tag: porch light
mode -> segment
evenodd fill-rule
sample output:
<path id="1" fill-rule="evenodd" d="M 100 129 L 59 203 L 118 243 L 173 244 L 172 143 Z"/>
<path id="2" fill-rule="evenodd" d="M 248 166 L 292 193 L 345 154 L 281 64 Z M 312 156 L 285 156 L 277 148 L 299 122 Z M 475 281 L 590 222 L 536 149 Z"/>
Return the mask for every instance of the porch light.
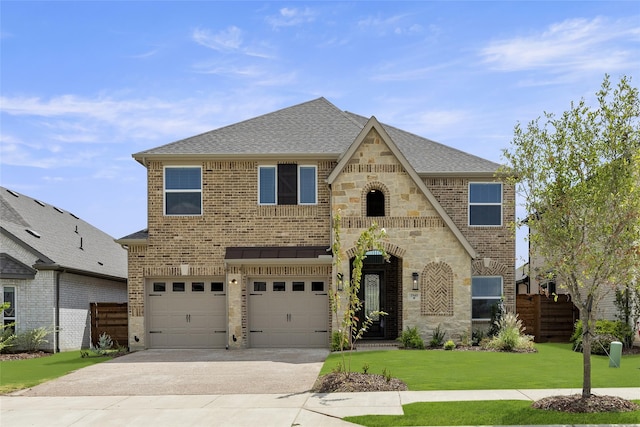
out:
<path id="1" fill-rule="evenodd" d="M 233 278 L 235 279 L 230 280 L 229 284 L 230 283 L 232 285 L 236 285 L 238 283 L 237 279 Z"/>
<path id="2" fill-rule="evenodd" d="M 418 282 L 419 274 L 418 272 L 414 272 L 413 274 L 412 272 L 413 284 L 413 288 L 411 288 L 415 291 L 419 289 L 419 285 Z"/>
<path id="3" fill-rule="evenodd" d="M 337 290 L 339 291 L 343 291 L 343 275 L 342 273 L 338 273 L 337 276 Z"/>

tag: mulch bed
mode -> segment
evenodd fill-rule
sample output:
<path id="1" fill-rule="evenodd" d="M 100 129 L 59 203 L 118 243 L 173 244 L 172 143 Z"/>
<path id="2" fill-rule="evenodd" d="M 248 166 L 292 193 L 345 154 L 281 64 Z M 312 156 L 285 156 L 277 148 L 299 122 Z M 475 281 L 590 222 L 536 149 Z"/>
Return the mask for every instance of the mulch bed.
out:
<path id="1" fill-rule="evenodd" d="M 618 412 L 628 412 L 640 410 L 640 406 L 634 403 L 616 396 L 602 396 L 592 395 L 586 399 L 580 394 L 566 396 L 553 396 L 541 399 L 533 403 L 532 407 L 536 409 L 551 410 L 574 413 Z"/>
<path id="2" fill-rule="evenodd" d="M 318 379 L 312 390 L 314 392 L 320 393 L 341 392 L 359 392 L 382 391 L 404 391 L 408 390 L 407 385 L 402 381 L 396 378 L 391 378 L 388 380 L 385 376 L 374 374 L 353 373 L 346 374 L 342 372 L 338 373 L 333 372 Z"/>
<path id="3" fill-rule="evenodd" d="M 0 361 L 15 360 L 19 360 L 32 359 L 42 357 L 50 356 L 53 354 L 41 351 L 36 352 L 26 352 L 12 353 L 0 354 Z"/>

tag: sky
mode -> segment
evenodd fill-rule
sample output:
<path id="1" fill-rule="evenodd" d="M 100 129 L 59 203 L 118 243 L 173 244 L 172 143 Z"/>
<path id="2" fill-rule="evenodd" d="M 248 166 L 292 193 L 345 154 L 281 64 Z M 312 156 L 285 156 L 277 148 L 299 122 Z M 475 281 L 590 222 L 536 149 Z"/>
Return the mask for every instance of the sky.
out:
<path id="1" fill-rule="evenodd" d="M 625 74 L 637 88 L 640 68 L 640 1 L 536 1 L 308 2 L 134 1 L 130 2 L 0 1 L 0 185 L 71 212 L 117 239 L 146 227 L 146 169 L 131 158 L 131 154 L 323 96 L 341 109 L 366 116 L 501 164 L 503 149 L 509 148 L 516 123 L 527 123 L 547 112 L 560 114 L 582 98 L 592 103 L 606 73 L 615 84 Z M 517 266 L 527 261 L 526 229 L 517 236 Z"/>

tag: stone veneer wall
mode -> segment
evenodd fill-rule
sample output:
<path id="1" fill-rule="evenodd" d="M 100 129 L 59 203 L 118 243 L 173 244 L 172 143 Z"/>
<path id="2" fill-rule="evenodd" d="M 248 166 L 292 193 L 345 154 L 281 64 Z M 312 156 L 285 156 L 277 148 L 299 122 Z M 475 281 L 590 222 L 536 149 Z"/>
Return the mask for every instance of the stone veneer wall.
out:
<path id="1" fill-rule="evenodd" d="M 341 235 L 343 250 L 341 271 L 345 278 L 349 278 L 348 261 L 353 254 L 353 246 L 361 232 L 374 222 L 386 230 L 388 237 L 384 245 L 387 252 L 401 259 L 399 292 L 402 296 L 401 314 L 399 329 L 417 326 L 424 339 L 430 337 L 433 330 L 439 325 L 453 338 L 458 338 L 463 334 L 471 334 L 471 299 L 470 294 L 471 258 L 454 235 L 445 225 L 433 207 L 376 131 L 372 130 L 332 186 L 334 215 L 339 209 L 342 218 Z M 421 274 L 427 265 L 432 262 L 445 263 L 451 268 L 453 287 L 453 314 L 446 316 L 422 315 L 421 291 L 412 291 L 412 273 L 417 272 Z M 364 217 L 366 203 L 363 199 L 369 189 L 377 189 L 385 193 L 385 212 L 389 216 L 372 218 Z"/>

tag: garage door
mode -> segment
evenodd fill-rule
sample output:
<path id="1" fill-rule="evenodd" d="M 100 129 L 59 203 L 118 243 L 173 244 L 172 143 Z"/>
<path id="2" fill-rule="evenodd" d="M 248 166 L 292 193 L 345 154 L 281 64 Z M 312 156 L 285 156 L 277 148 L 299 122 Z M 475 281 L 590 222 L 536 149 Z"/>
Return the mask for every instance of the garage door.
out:
<path id="1" fill-rule="evenodd" d="M 147 302 L 148 348 L 224 348 L 227 343 L 226 327 L 227 323 L 226 308 L 226 296 L 224 282 L 200 281 L 191 281 L 169 282 L 155 281 L 148 284 Z"/>
<path id="2" fill-rule="evenodd" d="M 303 348 L 316 347 L 324 348 L 328 346 L 328 295 L 325 282 L 318 280 L 252 280 L 249 284 L 249 346 L 254 347 L 299 347 Z"/>

